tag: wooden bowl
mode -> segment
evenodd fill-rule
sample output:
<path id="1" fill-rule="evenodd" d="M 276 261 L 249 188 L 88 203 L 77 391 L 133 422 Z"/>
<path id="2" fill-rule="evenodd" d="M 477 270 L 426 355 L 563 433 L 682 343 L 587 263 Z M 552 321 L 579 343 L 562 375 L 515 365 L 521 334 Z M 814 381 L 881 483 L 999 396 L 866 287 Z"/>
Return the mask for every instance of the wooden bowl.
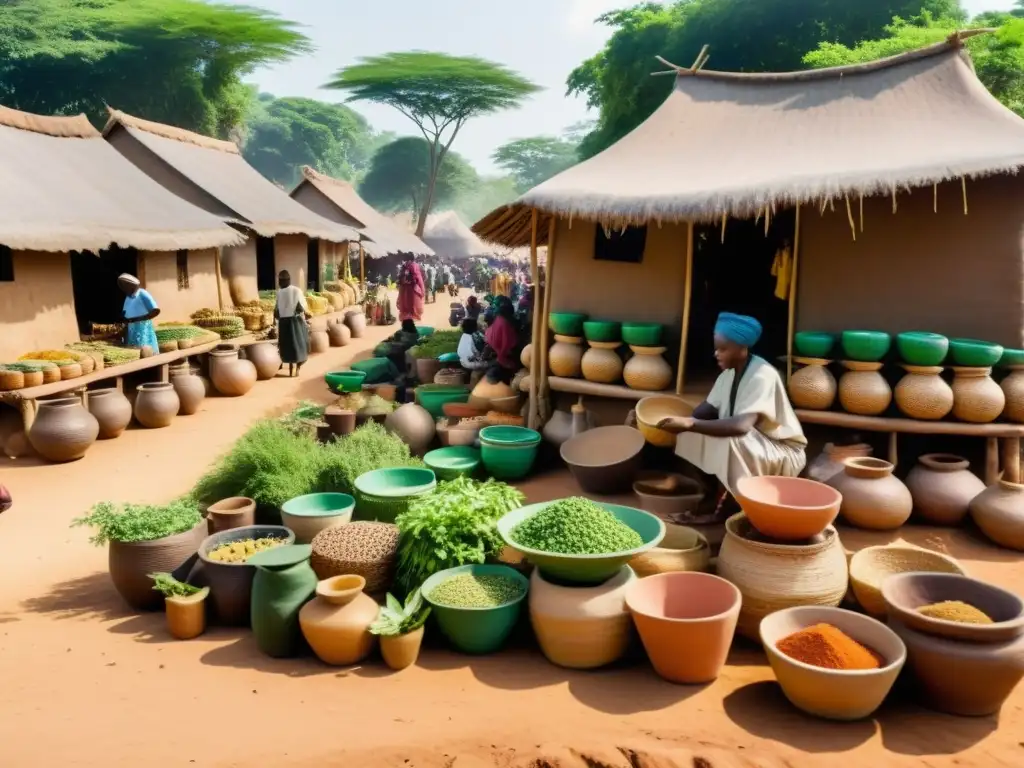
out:
<path id="1" fill-rule="evenodd" d="M 866 612 L 878 618 L 883 618 L 888 614 L 881 589 L 884 582 L 891 577 L 908 572 L 930 572 L 965 575 L 965 572 L 958 562 L 949 556 L 916 547 L 890 545 L 867 547 L 854 554 L 850 561 L 850 584 L 857 601 Z"/>

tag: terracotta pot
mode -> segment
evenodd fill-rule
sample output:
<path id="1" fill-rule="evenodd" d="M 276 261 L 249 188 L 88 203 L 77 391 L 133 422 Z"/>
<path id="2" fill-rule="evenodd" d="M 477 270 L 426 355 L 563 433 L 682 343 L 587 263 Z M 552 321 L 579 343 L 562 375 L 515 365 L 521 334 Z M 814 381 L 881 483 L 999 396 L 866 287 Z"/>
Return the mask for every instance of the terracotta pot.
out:
<path id="1" fill-rule="evenodd" d="M 627 385 L 634 390 L 651 391 L 662 391 L 667 389 L 672 382 L 673 374 L 672 368 L 662 356 L 667 349 L 663 347 L 647 347 L 631 346 L 634 355 L 625 365 L 623 374 Z"/>
<path id="2" fill-rule="evenodd" d="M 182 416 L 195 414 L 198 410 L 207 393 L 208 380 L 194 374 L 189 365 L 178 367 L 171 367 L 170 372 L 170 382 L 178 396 L 180 405 L 178 415 Z"/>
<path id="3" fill-rule="evenodd" d="M 666 526 L 666 534 L 658 546 L 630 560 L 629 564 L 638 577 L 643 578 L 659 574 L 684 571 L 689 572 L 706 572 L 710 565 L 710 545 L 706 538 L 693 528 L 675 524 Z"/>
<path id="4" fill-rule="evenodd" d="M 597 383 L 614 384 L 619 382 L 622 378 L 624 364 L 616 350 L 621 346 L 621 342 L 589 342 L 590 347 L 584 354 L 581 361 L 581 369 L 584 379 Z"/>
<path id="5" fill-rule="evenodd" d="M 214 503 L 207 508 L 207 519 L 210 534 L 253 525 L 255 524 L 255 516 L 256 504 L 253 499 L 245 497 L 232 497 Z"/>
<path id="6" fill-rule="evenodd" d="M 328 325 L 327 330 L 330 347 L 343 347 L 349 344 L 352 337 L 352 333 L 348 326 L 342 322 L 336 322 Z"/>
<path id="7" fill-rule="evenodd" d="M 852 414 L 876 416 L 882 414 L 889 406 L 892 400 L 892 391 L 888 383 L 880 372 L 883 363 L 868 363 L 843 360 L 842 365 L 848 370 L 840 377 L 838 391 L 840 403 L 844 410 Z"/>
<path id="8" fill-rule="evenodd" d="M 954 402 L 953 390 L 941 377 L 943 370 L 942 366 L 930 367 L 903 365 L 907 373 L 899 381 L 894 391 L 894 399 L 899 410 L 907 417 L 924 420 L 938 420 L 947 416 L 953 408 Z"/>
<path id="9" fill-rule="evenodd" d="M 317 578 L 309 563 L 310 549 L 309 545 L 290 545 L 256 554 L 250 560 L 256 567 L 251 596 L 251 625 L 257 645 L 263 653 L 274 658 L 285 658 L 294 656 L 299 652 L 301 635 L 298 618 L 300 610 L 311 598 L 316 588 Z"/>
<path id="10" fill-rule="evenodd" d="M 396 636 L 380 636 L 380 647 L 383 659 L 389 668 L 395 671 L 400 671 L 413 665 L 418 658 L 424 635 L 425 628 L 421 627 L 411 632 Z"/>
<path id="11" fill-rule="evenodd" d="M 559 377 L 574 378 L 579 377 L 582 372 L 582 360 L 583 354 L 582 339 L 577 337 L 555 335 L 555 342 L 549 350 L 549 366 L 551 374 Z"/>
<path id="12" fill-rule="evenodd" d="M 1005 396 L 1006 404 L 1002 415 L 1008 420 L 1017 423 L 1024 423 L 1024 366 L 1009 366 L 1010 373 L 1000 384 Z"/>
<path id="13" fill-rule="evenodd" d="M 779 476 L 752 476 L 738 479 L 734 495 L 749 522 L 762 536 L 779 541 L 801 542 L 819 534 L 833 523 L 839 512 L 843 497 L 833 487 L 804 478 Z"/>
<path id="14" fill-rule="evenodd" d="M 427 450 L 434 438 L 436 431 L 435 423 L 429 412 L 417 404 L 413 403 L 408 403 L 401 406 L 385 418 L 385 429 L 400 436 L 414 454 L 421 455 Z"/>
<path id="15" fill-rule="evenodd" d="M 302 608 L 299 614 L 299 620 L 302 632 L 315 654 L 326 664 L 340 666 L 356 664 L 369 656 L 375 647 L 376 639 L 368 630 L 377 617 L 380 608 L 375 601 L 362 592 L 366 582 L 362 576 L 342 575 L 320 581 L 316 587 L 316 597 Z"/>
<path id="16" fill-rule="evenodd" d="M 120 436 L 130 423 L 132 416 L 132 408 L 131 404 L 121 391 L 115 388 L 94 389 L 87 392 L 87 409 L 96 419 L 99 425 L 98 439 L 111 439 Z"/>
<path id="17" fill-rule="evenodd" d="M 975 522 L 988 538 L 1003 547 L 1024 552 L 1024 485 L 1003 481 L 988 488 L 973 499 L 970 505 L 970 513 Z"/>
<path id="18" fill-rule="evenodd" d="M 837 382 L 827 366 L 831 361 L 803 359 L 807 361 L 806 365 L 793 372 L 788 389 L 793 405 L 798 408 L 813 410 L 828 410 L 833 406 L 837 392 Z"/>
<path id="19" fill-rule="evenodd" d="M 823 483 L 827 483 L 836 475 L 844 471 L 844 463 L 847 458 L 857 458 L 870 456 L 873 450 L 871 446 L 864 443 L 860 443 L 848 446 L 838 446 L 827 442 L 821 454 L 808 465 L 807 472 L 808 478 Z"/>
<path id="20" fill-rule="evenodd" d="M 960 420 L 972 423 L 989 423 L 998 418 L 1005 407 L 1006 399 L 1004 392 L 991 377 L 991 368 L 969 367 L 954 367 L 954 380 L 952 386 L 954 396 L 953 415 Z"/>
<path id="21" fill-rule="evenodd" d="M 346 410 L 336 406 L 329 406 L 325 409 L 324 416 L 324 420 L 330 428 L 333 435 L 338 436 L 346 436 L 355 430 L 356 426 L 356 411 Z"/>
<path id="22" fill-rule="evenodd" d="M 628 648 L 632 633 L 632 624 L 625 602 L 626 592 L 637 579 L 633 571 L 625 565 L 616 576 L 596 587 L 570 587 L 557 585 L 548 581 L 535 569 L 531 577 L 528 601 L 531 624 L 542 651 L 549 661 L 559 666 L 577 669 L 591 669 L 611 664 L 623 656 Z"/>
<path id="23" fill-rule="evenodd" d="M 280 370 L 282 363 L 281 357 L 277 346 L 270 342 L 259 342 L 246 347 L 245 356 L 256 368 L 258 380 L 268 380 L 274 378 Z"/>
<path id="24" fill-rule="evenodd" d="M 309 355 L 326 353 L 330 347 L 328 334 L 326 330 L 311 330 L 309 333 Z"/>
<path id="25" fill-rule="evenodd" d="M 84 406 L 76 396 L 51 400 L 38 400 L 36 417 L 28 433 L 28 440 L 37 453 L 49 462 L 67 462 L 82 458 L 99 435 L 99 422 Z"/>
<path id="26" fill-rule="evenodd" d="M 180 402 L 175 390 L 171 384 L 161 382 L 138 385 L 134 411 L 135 418 L 145 428 L 163 428 L 169 426 L 178 412 L 180 406 Z"/>
<path id="27" fill-rule="evenodd" d="M 627 592 L 626 601 L 646 651 L 657 673 L 670 682 L 682 684 L 704 684 L 716 679 L 725 663 L 737 626 L 743 598 L 739 589 L 724 579 L 709 574 L 686 572 L 662 574 L 639 580 Z"/>
<path id="28" fill-rule="evenodd" d="M 969 461 L 961 457 L 947 454 L 927 454 L 919 457 L 917 465 L 908 474 L 906 482 L 912 497 L 917 518 L 934 525 L 949 526 L 959 525 L 967 514 L 972 500 L 985 490 L 984 482 L 971 472 Z"/>
<path id="29" fill-rule="evenodd" d="M 428 384 L 433 383 L 435 376 L 445 365 L 435 358 L 419 358 L 415 360 L 416 374 L 421 383 Z"/>
<path id="30" fill-rule="evenodd" d="M 646 441 L 641 433 L 632 427 L 620 425 L 597 428 L 586 431 L 572 438 L 561 446 L 560 455 L 583 492 L 606 495 L 625 491 L 631 487 L 634 477 L 642 467 L 642 452 Z"/>
<path id="31" fill-rule="evenodd" d="M 194 554 L 206 535 L 208 523 L 203 519 L 191 530 L 156 540 L 126 543 L 110 541 L 108 545 L 108 567 L 113 584 L 118 592 L 131 607 L 142 610 L 159 609 L 164 599 L 153 587 L 153 583 L 148 574 L 158 572 L 173 572 Z"/>
<path id="32" fill-rule="evenodd" d="M 870 530 L 893 530 L 902 526 L 910 517 L 913 507 L 913 500 L 907 486 L 893 475 L 894 465 L 887 461 L 876 458 L 849 458 L 845 462 L 844 472 L 833 477 L 828 483 L 842 494 L 840 513 L 851 525 Z"/>
<path id="33" fill-rule="evenodd" d="M 211 380 L 216 390 L 221 394 L 227 396 L 242 396 L 249 392 L 255 384 L 258 378 L 256 368 L 250 361 L 240 360 L 236 349 L 229 350 L 215 350 L 210 353 L 209 363 Z"/>
<path id="34" fill-rule="evenodd" d="M 206 599 L 209 594 L 209 588 L 205 587 L 195 594 L 185 597 L 165 597 L 165 606 L 166 620 L 169 633 L 178 640 L 186 640 L 194 638 L 200 635 L 205 631 L 206 623 Z"/>
<path id="35" fill-rule="evenodd" d="M 352 338 L 358 339 L 363 337 L 366 327 L 366 318 L 364 312 L 357 310 L 349 310 L 345 316 L 345 323 L 349 328 L 351 332 Z"/>
<path id="36" fill-rule="evenodd" d="M 524 368 L 530 370 L 532 365 L 532 344 L 528 344 L 522 349 L 520 361 Z"/>
<path id="37" fill-rule="evenodd" d="M 774 611 L 798 605 L 815 605 L 836 606 L 842 601 L 848 586 L 847 560 L 836 529 L 829 525 L 822 534 L 810 543 L 780 544 L 757 540 L 755 531 L 742 513 L 730 518 L 726 524 L 726 532 L 717 561 L 717 574 L 737 586 L 744 597 L 737 630 L 747 638 L 757 641 L 759 624 L 763 617 Z"/>

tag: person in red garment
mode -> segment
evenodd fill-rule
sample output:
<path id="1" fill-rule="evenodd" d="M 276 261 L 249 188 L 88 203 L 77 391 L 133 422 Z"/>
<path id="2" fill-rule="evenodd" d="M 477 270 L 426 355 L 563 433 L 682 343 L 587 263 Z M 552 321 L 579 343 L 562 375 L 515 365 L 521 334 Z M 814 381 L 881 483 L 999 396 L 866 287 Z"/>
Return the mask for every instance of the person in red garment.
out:
<path id="1" fill-rule="evenodd" d="M 398 299 L 397 304 L 400 322 L 407 320 L 418 321 L 422 319 L 425 297 L 425 284 L 421 267 L 412 260 L 408 260 L 402 267 L 399 274 L 398 287 Z"/>
<path id="2" fill-rule="evenodd" d="M 499 380 L 508 383 L 517 370 L 516 350 L 518 346 L 518 332 L 515 322 L 515 312 L 511 302 L 506 297 L 503 301 L 499 299 L 495 319 L 487 329 L 485 339 L 487 346 L 492 350 L 496 363 L 488 372 L 488 379 L 493 382 Z"/>

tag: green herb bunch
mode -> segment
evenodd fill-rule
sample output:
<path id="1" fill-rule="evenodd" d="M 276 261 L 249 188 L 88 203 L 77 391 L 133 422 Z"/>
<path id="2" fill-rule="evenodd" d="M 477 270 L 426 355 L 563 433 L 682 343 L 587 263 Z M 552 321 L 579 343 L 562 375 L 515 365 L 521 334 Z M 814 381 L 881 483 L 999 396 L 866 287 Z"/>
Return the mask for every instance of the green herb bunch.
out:
<path id="1" fill-rule="evenodd" d="M 457 352 L 458 345 L 462 334 L 461 331 L 438 331 L 430 336 L 422 339 L 409 351 L 413 357 L 419 359 L 436 358 L 443 354 Z"/>
<path id="2" fill-rule="evenodd" d="M 89 526 L 95 531 L 90 540 L 95 545 L 103 545 L 110 541 L 126 543 L 154 540 L 188 531 L 197 526 L 203 518 L 195 501 L 182 499 L 163 506 L 126 504 L 122 506 L 107 502 L 96 504 L 88 514 L 72 521 L 72 527 Z"/>
<path id="3" fill-rule="evenodd" d="M 399 515 L 396 521 L 400 531 L 396 585 L 401 592 L 407 593 L 417 588 L 434 573 L 460 565 L 484 563 L 487 557 L 499 554 L 504 544 L 496 528 L 496 521 L 510 511 L 521 506 L 525 496 L 512 486 L 492 479 L 482 483 L 463 477 L 452 481 L 440 483 L 435 492 L 415 499 L 406 513 Z"/>
<path id="4" fill-rule="evenodd" d="M 606 509 L 587 499 L 580 497 L 573 497 L 556 502 L 518 524 L 511 532 L 511 540 L 527 548 L 547 552 L 567 554 L 606 554 L 626 551 L 638 548 L 644 544 L 641 536 Z"/>
<path id="5" fill-rule="evenodd" d="M 407 599 L 404 606 L 390 592 L 387 596 L 385 605 L 381 607 L 377 618 L 369 628 L 371 634 L 389 637 L 395 637 L 408 634 L 418 629 L 424 625 L 432 609 L 429 605 L 425 606 L 421 592 L 418 588 Z"/>
<path id="6" fill-rule="evenodd" d="M 317 492 L 337 492 L 353 494 L 355 480 L 362 474 L 377 469 L 397 467 L 423 466 L 421 461 L 411 456 L 409 447 L 397 435 L 387 432 L 384 427 L 375 422 L 369 422 L 348 436 L 319 448 L 318 463 L 314 485 Z"/>
<path id="7" fill-rule="evenodd" d="M 170 573 L 162 572 L 148 574 L 148 577 L 152 579 L 154 583 L 153 589 L 158 591 L 166 597 L 188 597 L 196 594 L 202 590 L 200 588 L 180 581 L 173 577 Z"/>

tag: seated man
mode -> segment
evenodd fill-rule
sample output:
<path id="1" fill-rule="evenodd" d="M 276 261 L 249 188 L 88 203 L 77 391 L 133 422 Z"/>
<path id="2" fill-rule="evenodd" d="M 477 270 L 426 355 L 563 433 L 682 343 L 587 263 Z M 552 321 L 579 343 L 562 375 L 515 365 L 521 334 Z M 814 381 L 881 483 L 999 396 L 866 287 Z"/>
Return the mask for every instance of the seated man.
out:
<path id="1" fill-rule="evenodd" d="M 755 318 L 721 312 L 715 327 L 715 356 L 721 371 L 707 399 L 695 408 L 692 416 L 665 418 L 657 426 L 678 435 L 676 454 L 703 472 L 715 475 L 729 493 L 735 494 L 737 481 L 748 476 L 798 476 L 806 464 L 806 438 L 790 403 L 780 375 L 772 365 L 749 351 L 763 332 L 760 323 Z M 719 502 L 719 512 L 722 508 L 724 493 Z"/>

